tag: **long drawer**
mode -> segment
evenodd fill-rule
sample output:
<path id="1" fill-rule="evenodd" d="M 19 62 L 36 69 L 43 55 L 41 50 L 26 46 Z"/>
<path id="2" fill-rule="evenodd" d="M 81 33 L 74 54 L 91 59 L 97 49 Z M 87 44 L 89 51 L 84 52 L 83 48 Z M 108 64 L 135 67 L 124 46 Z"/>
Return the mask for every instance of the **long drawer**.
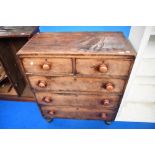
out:
<path id="1" fill-rule="evenodd" d="M 40 108 L 44 117 L 47 118 L 66 118 L 83 119 L 95 119 L 111 121 L 114 120 L 114 119 L 116 115 L 116 111 L 109 110 L 105 110 L 101 109 L 100 110 L 84 108 L 67 107 L 66 105 L 66 107 L 54 106 L 40 106 Z"/>
<path id="2" fill-rule="evenodd" d="M 33 89 L 34 88 L 36 90 L 45 90 L 64 91 L 80 91 L 95 92 L 100 91 L 106 93 L 112 92 L 113 93 L 123 93 L 123 91 L 125 84 L 125 80 L 121 79 L 97 78 L 89 78 L 71 77 L 72 76 L 64 77 L 54 77 L 36 76 L 29 76 L 28 78 Z"/>
<path id="3" fill-rule="evenodd" d="M 72 72 L 72 60 L 68 58 L 51 58 L 47 57 L 43 58 L 37 58 L 33 57 L 35 58 L 23 58 L 22 61 L 26 74 L 27 73 L 39 74 L 43 75 L 48 74 L 46 75 L 61 74 L 71 74 Z"/>
<path id="4" fill-rule="evenodd" d="M 102 76 L 106 75 L 119 76 L 128 76 L 132 63 L 133 60 L 125 59 L 103 59 L 99 58 L 101 59 L 76 59 L 76 68 L 77 74 L 91 75 L 96 76 L 100 75 Z"/>
<path id="5" fill-rule="evenodd" d="M 111 95 L 101 95 L 77 94 L 57 94 L 50 92 L 36 92 L 36 97 L 39 104 L 44 105 L 62 106 L 66 106 L 85 107 L 89 107 L 97 109 L 110 108 L 117 108 L 120 103 L 120 100 L 121 96 Z"/>

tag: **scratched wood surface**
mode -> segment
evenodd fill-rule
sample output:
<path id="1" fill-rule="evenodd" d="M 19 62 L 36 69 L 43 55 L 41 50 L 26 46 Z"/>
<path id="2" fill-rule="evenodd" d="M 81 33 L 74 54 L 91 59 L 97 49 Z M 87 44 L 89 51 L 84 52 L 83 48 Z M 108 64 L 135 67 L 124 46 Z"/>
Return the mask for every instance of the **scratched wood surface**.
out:
<path id="1" fill-rule="evenodd" d="M 22 37 L 20 38 L 25 37 L 31 37 L 34 33 L 38 31 L 38 27 L 36 26 L 0 26 L 0 38 L 7 38 Z"/>
<path id="2" fill-rule="evenodd" d="M 26 73 L 43 74 L 41 75 L 47 74 L 51 75 L 56 74 L 71 74 L 72 72 L 72 61 L 71 59 L 61 58 L 55 58 L 43 57 L 45 58 L 41 57 L 43 58 L 23 58 L 22 62 Z M 44 70 L 43 67 L 43 65 L 46 63 L 48 63 L 50 67 L 48 70 Z"/>
<path id="3" fill-rule="evenodd" d="M 65 33 L 44 33 L 36 34 L 29 42 L 29 44 L 26 44 L 24 47 L 18 54 L 57 54 L 55 55 L 64 54 L 82 54 L 86 55 L 93 54 L 97 54 L 106 55 L 104 54 L 111 55 L 126 55 L 131 56 L 135 55 L 135 54 L 134 50 L 129 42 L 125 38 L 122 33 L 104 32 L 87 32 L 69 33 L 63 32 Z"/>
<path id="4" fill-rule="evenodd" d="M 128 40 L 124 37 L 122 33 L 116 32 L 81 32 L 75 33 L 45 33 L 37 34 L 30 39 L 29 41 L 17 54 L 23 66 L 23 70 L 35 95 L 38 104 L 43 115 L 46 119 L 53 118 L 64 118 L 87 119 L 98 119 L 110 121 L 114 120 L 116 115 L 132 68 L 135 57 L 135 52 Z"/>
<path id="5" fill-rule="evenodd" d="M 49 92 L 49 91 L 47 92 L 36 92 L 36 97 L 39 104 L 45 105 L 62 106 L 68 106 L 75 107 L 73 106 L 80 107 L 90 107 L 94 109 L 99 109 L 108 108 L 115 109 L 118 105 L 120 101 L 121 97 L 121 96 L 116 95 L 102 94 L 103 95 L 95 94 L 94 95 L 90 94 L 91 95 L 86 94 L 66 93 L 68 94 L 59 93 L 55 94 L 57 93 Z M 45 97 L 48 97 L 49 101 L 48 103 L 45 99 Z M 109 100 L 109 103 L 105 102 L 105 100 Z"/>
<path id="6" fill-rule="evenodd" d="M 40 106 L 42 112 L 45 117 L 54 118 L 63 118 L 86 119 L 92 119 L 105 120 L 109 121 L 114 120 L 115 116 L 116 116 L 116 112 L 114 110 L 104 109 L 99 109 L 85 108 L 81 108 L 66 106 L 65 107 L 59 106 Z M 53 115 L 49 114 L 50 111 L 53 111 L 54 113 Z M 104 114 L 106 115 L 103 119 L 102 114 Z"/>
<path id="7" fill-rule="evenodd" d="M 124 59 L 107 59 L 100 58 L 96 59 L 76 59 L 76 70 L 77 74 L 90 75 L 100 75 L 105 76 L 105 75 L 122 76 L 128 76 L 130 68 L 130 67 L 132 64 L 132 60 Z M 105 64 L 107 67 L 107 72 L 103 73 L 99 71 L 99 66 L 103 64 Z M 124 66 L 126 67 L 123 67 Z"/>
<path id="8" fill-rule="evenodd" d="M 8 78 L 9 78 L 9 80 L 7 84 L 6 83 L 0 86 L 0 99 L 22 100 L 34 100 L 33 93 L 32 95 L 31 91 L 27 85 L 27 84 L 22 71 L 21 72 L 21 67 L 19 63 L 19 59 L 17 58 L 16 54 L 21 47 L 32 37 L 34 33 L 38 32 L 39 28 L 38 30 L 39 27 L 34 26 L 30 27 L 20 26 L 0 26 L 0 60 L 2 63 Z"/>
<path id="9" fill-rule="evenodd" d="M 32 87 L 36 90 L 46 90 L 63 91 L 79 91 L 92 92 L 96 92 L 96 91 L 104 93 L 122 93 L 125 85 L 125 80 L 121 79 L 113 79 L 107 78 L 109 79 L 103 78 L 104 79 L 98 78 L 83 78 L 77 77 L 79 78 L 71 77 L 52 77 L 34 76 L 29 76 L 28 78 Z M 114 89 L 111 91 L 107 91 L 105 87 L 106 84 L 110 82 L 114 85 Z M 39 86 L 39 81 L 44 81 L 46 84 L 46 86 L 42 88 L 40 87 Z"/>

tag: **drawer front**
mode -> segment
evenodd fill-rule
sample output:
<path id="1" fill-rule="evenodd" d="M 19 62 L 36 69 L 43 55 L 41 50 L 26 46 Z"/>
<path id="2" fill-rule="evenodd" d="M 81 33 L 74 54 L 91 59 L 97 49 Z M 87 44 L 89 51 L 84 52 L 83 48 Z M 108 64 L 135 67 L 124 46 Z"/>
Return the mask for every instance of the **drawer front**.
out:
<path id="1" fill-rule="evenodd" d="M 120 96 L 112 95 L 95 95 L 73 94 L 56 94 L 48 92 L 36 92 L 36 97 L 39 104 L 44 105 L 62 106 L 68 106 L 85 107 L 91 107 L 95 109 L 110 108 L 117 108 L 120 103 Z"/>
<path id="2" fill-rule="evenodd" d="M 122 76 L 128 76 L 132 62 L 132 60 L 114 59 L 76 59 L 76 70 L 78 74 L 82 74 L 93 75 L 93 76 L 98 75 L 105 75 Z"/>
<path id="3" fill-rule="evenodd" d="M 29 79 L 32 87 L 37 90 L 45 90 L 64 91 L 80 91 L 95 92 L 100 91 L 98 92 L 117 93 L 122 93 L 125 84 L 125 80 L 119 79 L 110 79 L 92 78 L 87 78 L 61 77 L 51 77 L 33 76 L 29 76 Z M 109 87 L 109 83 L 111 84 L 111 88 Z"/>
<path id="4" fill-rule="evenodd" d="M 72 61 L 71 59 L 63 58 L 23 58 L 22 62 L 26 72 L 29 73 L 33 73 L 45 75 L 60 74 L 71 74 L 72 72 Z"/>
<path id="5" fill-rule="evenodd" d="M 95 119 L 106 120 L 110 121 L 114 120 L 115 116 L 116 116 L 116 112 L 111 110 L 98 110 L 82 108 L 67 107 L 51 106 L 40 106 L 42 112 L 44 117 L 51 118 L 67 118 L 84 119 Z"/>

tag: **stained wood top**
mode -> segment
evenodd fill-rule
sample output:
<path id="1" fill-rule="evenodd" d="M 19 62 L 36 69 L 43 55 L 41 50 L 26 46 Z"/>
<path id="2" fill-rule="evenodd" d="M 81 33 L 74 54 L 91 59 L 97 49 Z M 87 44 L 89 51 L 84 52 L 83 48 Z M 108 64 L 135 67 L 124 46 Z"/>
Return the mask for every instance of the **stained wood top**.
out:
<path id="1" fill-rule="evenodd" d="M 16 37 L 29 37 L 39 28 L 36 26 L 0 26 L 0 38 Z"/>
<path id="2" fill-rule="evenodd" d="M 135 56 L 135 52 L 128 40 L 124 37 L 123 33 L 119 32 L 68 32 L 59 33 L 42 33 L 34 35 L 18 53 L 19 55 L 24 54 L 24 55 L 31 54 L 53 54 L 57 55 L 62 54 L 91 55 L 122 55 Z"/>

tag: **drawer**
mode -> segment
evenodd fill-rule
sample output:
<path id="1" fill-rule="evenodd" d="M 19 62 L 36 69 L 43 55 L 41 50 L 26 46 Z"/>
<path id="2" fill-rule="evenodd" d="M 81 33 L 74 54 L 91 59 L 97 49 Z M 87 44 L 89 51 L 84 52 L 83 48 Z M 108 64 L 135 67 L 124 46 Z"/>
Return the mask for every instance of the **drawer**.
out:
<path id="1" fill-rule="evenodd" d="M 25 68 L 25 72 L 27 73 L 31 73 L 44 75 L 61 74 L 71 74 L 72 72 L 72 61 L 71 59 L 63 58 L 23 58 L 22 60 L 24 68 Z"/>
<path id="2" fill-rule="evenodd" d="M 122 93 L 125 84 L 125 80 L 119 79 L 109 79 L 103 78 L 105 79 L 99 78 L 89 78 L 71 77 L 52 77 L 34 76 L 29 76 L 29 80 L 31 84 L 32 87 L 37 90 L 41 90 L 45 91 L 45 90 L 64 91 L 78 91 L 97 92 L 101 92 L 99 91 L 106 93 L 110 92 L 115 93 Z"/>
<path id="3" fill-rule="evenodd" d="M 95 119 L 111 121 L 114 120 L 114 119 L 116 115 L 116 111 L 108 110 L 97 110 L 85 108 L 81 108 L 69 107 L 65 106 L 67 107 L 51 106 L 40 106 L 40 108 L 44 117 L 49 118 L 66 118 L 83 119 Z"/>
<path id="4" fill-rule="evenodd" d="M 45 105 L 62 106 L 68 106 L 85 107 L 91 107 L 95 109 L 110 108 L 117 108 L 120 103 L 120 96 L 112 95 L 102 95 L 78 94 L 56 94 L 48 92 L 36 92 L 36 97 L 39 104 Z"/>
<path id="5" fill-rule="evenodd" d="M 105 75 L 122 76 L 128 76 L 130 72 L 130 70 L 132 63 L 133 60 L 114 59 L 76 59 L 76 68 L 77 74 L 81 74 L 94 75 Z"/>

